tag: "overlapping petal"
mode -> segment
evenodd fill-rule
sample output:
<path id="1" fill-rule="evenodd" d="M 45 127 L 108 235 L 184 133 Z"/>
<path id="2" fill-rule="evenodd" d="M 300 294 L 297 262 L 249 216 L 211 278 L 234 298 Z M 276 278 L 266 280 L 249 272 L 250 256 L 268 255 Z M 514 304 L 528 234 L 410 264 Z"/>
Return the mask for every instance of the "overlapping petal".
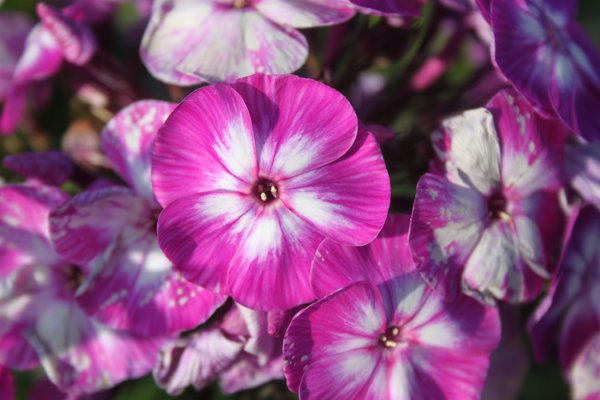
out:
<path id="1" fill-rule="evenodd" d="M 155 3 L 152 16 L 144 37 L 141 50 L 142 59 L 153 75 L 166 82 L 183 85 L 195 84 L 204 80 L 211 81 L 228 81 L 256 73 L 289 73 L 299 68 L 304 62 L 307 55 L 307 43 L 303 35 L 293 29 L 280 26 L 268 19 L 251 7 L 238 8 L 213 2 L 186 2 L 179 0 L 164 0 Z"/>
<path id="2" fill-rule="evenodd" d="M 72 175 L 74 166 L 70 158 L 60 151 L 51 150 L 43 152 L 24 152 L 7 156 L 3 159 L 2 163 L 4 167 L 25 177 L 48 185 L 57 186 L 67 181 Z"/>
<path id="3" fill-rule="evenodd" d="M 143 196 L 152 206 L 156 203 L 151 184 L 151 166 L 152 148 L 157 132 L 175 107 L 174 103 L 152 100 L 137 102 L 123 109 L 113 118 L 109 122 L 103 130 L 101 140 L 103 151 L 116 171 L 138 195 Z"/>
<path id="4" fill-rule="evenodd" d="M 284 0 L 261 0 L 256 3 L 255 8 L 268 18 L 282 25 L 298 28 L 306 28 L 329 25 L 339 23 L 351 18 L 354 14 L 354 10 L 349 6 L 345 0 L 298 0 L 291 2 Z"/>
<path id="5" fill-rule="evenodd" d="M 174 200 L 192 193 L 202 193 L 217 190 L 248 192 L 258 172 L 252 124 L 247 108 L 239 94 L 230 87 L 223 85 L 215 85 L 197 90 L 185 99 L 168 119 L 155 140 L 152 162 L 152 181 L 156 197 L 163 208 Z"/>

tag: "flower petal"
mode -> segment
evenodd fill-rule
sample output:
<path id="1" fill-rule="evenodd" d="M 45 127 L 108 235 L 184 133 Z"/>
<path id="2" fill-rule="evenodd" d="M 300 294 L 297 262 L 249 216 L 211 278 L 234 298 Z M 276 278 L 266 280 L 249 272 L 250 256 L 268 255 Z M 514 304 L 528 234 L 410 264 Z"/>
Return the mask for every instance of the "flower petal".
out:
<path id="1" fill-rule="evenodd" d="M 0 367 L 0 398 L 8 400 L 14 400 L 15 396 L 13 379 L 11 371 L 1 366 Z"/>
<path id="2" fill-rule="evenodd" d="M 466 289 L 475 291 L 472 295 L 481 297 L 483 301 L 493 302 L 492 298 L 499 299 L 515 303 L 533 300 L 543 290 L 544 278 L 536 273 L 544 270 L 540 267 L 532 268 L 528 262 L 539 258 L 540 254 L 536 247 L 540 244 L 530 240 L 536 235 L 526 231 L 532 228 L 531 221 L 522 220 L 514 221 L 507 221 L 501 220 L 493 223 L 484 230 L 480 240 L 465 265 L 464 278 Z M 518 239 L 524 240 L 521 244 Z"/>
<path id="3" fill-rule="evenodd" d="M 486 195 L 499 185 L 500 179 L 500 148 L 492 114 L 487 110 L 482 108 L 464 112 L 460 115 L 445 120 L 442 125 L 441 135 L 445 137 L 446 147 L 445 162 L 446 176 L 452 183 L 474 189 Z"/>
<path id="4" fill-rule="evenodd" d="M 292 2 L 284 0 L 262 0 L 255 5 L 256 9 L 271 20 L 283 25 L 299 28 L 308 28 L 335 24 L 343 22 L 349 19 L 354 15 L 354 11 L 345 0 L 299 0 Z"/>
<path id="5" fill-rule="evenodd" d="M 57 299 L 44 305 L 44 312 L 40 314 L 33 329 L 27 333 L 28 339 L 38 353 L 43 366 L 50 380 L 62 390 L 70 394 L 90 393 L 112 387 L 124 380 L 140 377 L 150 371 L 155 361 L 158 352 L 165 339 L 160 337 L 148 338 L 137 338 L 108 329 L 87 316 L 72 302 Z"/>
<path id="6" fill-rule="evenodd" d="M 571 384 L 572 390 L 572 395 L 574 399 L 578 399 L 595 400 L 600 398 L 600 335 L 596 334 L 586 345 L 584 349 L 579 354 L 568 372 L 568 378 Z"/>
<path id="7" fill-rule="evenodd" d="M 259 157 L 259 170 L 262 175 L 274 180 L 289 178 L 331 163 L 346 154 L 357 138 L 357 118 L 351 105 L 341 93 L 317 81 L 287 75 L 275 76 L 256 75 L 235 81 L 232 86 L 242 97 L 248 108 L 253 123 L 256 146 L 256 151 Z"/>
<path id="8" fill-rule="evenodd" d="M 515 91 L 505 90 L 496 95 L 486 106 L 493 114 L 501 145 L 502 157 L 501 167 L 504 192 L 517 192 L 520 197 L 526 197 L 539 190 L 558 189 L 561 184 L 559 164 L 561 159 L 566 132 L 559 123 L 542 119 L 535 112 Z"/>
<path id="9" fill-rule="evenodd" d="M 166 390 L 169 394 L 174 396 L 180 394 L 187 386 L 192 385 L 198 390 L 202 389 L 218 377 L 237 360 L 244 344 L 230 338 L 217 328 L 209 328 L 200 331 L 188 337 L 177 339 L 163 347 L 153 372 L 155 380 L 158 386 Z"/>
<path id="10" fill-rule="evenodd" d="M 417 16 L 421 15 L 422 2 L 418 0 L 350 0 L 352 4 L 382 13 L 385 15 L 412 16 Z"/>
<path id="11" fill-rule="evenodd" d="M 138 195 L 143 196 L 151 204 L 156 204 L 151 184 L 151 167 L 152 147 L 158 130 L 163 124 L 175 107 L 174 103 L 152 100 L 146 100 L 134 103 L 123 109 L 113 118 L 109 122 L 102 131 L 101 141 L 102 149 L 115 170 L 135 191 Z"/>
<path id="12" fill-rule="evenodd" d="M 103 259 L 111 250 L 116 239 L 126 227 L 135 227 L 141 230 L 146 230 L 152 226 L 154 222 L 153 212 L 143 198 L 136 196 L 130 189 L 123 187 L 109 187 L 83 192 L 77 195 L 52 212 L 50 220 L 50 228 L 54 247 L 58 254 L 65 259 L 80 266 L 91 265 L 92 262 L 101 261 L 96 267 L 101 268 Z"/>
<path id="13" fill-rule="evenodd" d="M 301 174 L 281 182 L 281 199 L 293 212 L 325 234 L 329 238 L 340 243 L 355 245 L 363 245 L 372 241 L 383 226 L 388 213 L 390 192 L 389 178 L 378 143 L 373 136 L 366 131 L 361 131 L 352 147 L 342 158 L 330 164 L 315 170 Z"/>
<path id="14" fill-rule="evenodd" d="M 199 89 L 185 98 L 167 120 L 157 136 L 154 147 L 152 161 L 152 180 L 156 197 L 163 208 L 176 199 L 183 197 L 192 193 L 201 193 L 216 190 L 230 190 L 248 194 L 257 175 L 257 166 L 252 124 L 245 103 L 236 91 L 225 85 L 215 85 Z"/>
<path id="15" fill-rule="evenodd" d="M 311 285 L 319 299 L 339 289 L 359 281 L 368 281 L 375 285 L 379 285 L 388 280 L 415 270 L 408 242 L 409 217 L 402 215 L 389 215 L 386 223 L 376 239 L 366 246 L 358 247 L 341 245 L 331 240 L 325 240 L 319 247 L 311 268 Z"/>
<path id="16" fill-rule="evenodd" d="M 119 238 L 110 258 L 106 260 L 100 273 L 94 278 L 92 287 L 77 298 L 80 305 L 99 321 L 115 329 L 132 333 L 146 337 L 192 329 L 207 320 L 219 306 L 223 304 L 226 298 L 188 282 L 178 274 L 174 273 L 172 265 L 160 251 L 154 233 L 147 231 L 137 232 L 133 229 L 123 231 Z"/>
<path id="17" fill-rule="evenodd" d="M 440 177 L 430 174 L 426 174 L 419 180 L 411 220 L 411 225 L 409 233 L 409 241 L 415 262 L 424 277 L 447 299 L 454 299 L 461 290 L 463 267 L 478 242 L 487 222 L 487 208 L 484 197 L 476 191 L 453 184 Z"/>
<path id="18" fill-rule="evenodd" d="M 337 393 L 346 398 L 364 386 L 370 377 L 364 371 L 372 371 L 379 360 L 375 351 L 368 351 L 376 344 L 380 333 L 385 330 L 386 319 L 381 295 L 370 283 L 359 282 L 336 292 L 313 304 L 296 315 L 287 330 L 284 341 L 284 369 L 289 389 L 295 392 L 302 390 L 301 395 L 304 399 L 307 388 L 306 379 L 310 380 L 312 390 L 316 390 L 315 398 L 331 398 L 318 394 Z M 313 363 L 319 363 L 314 369 L 321 374 L 322 380 L 317 379 L 312 373 L 311 378 L 303 377 L 307 368 L 310 374 Z"/>
<path id="19" fill-rule="evenodd" d="M 42 152 L 24 152 L 6 156 L 3 160 L 4 167 L 29 179 L 33 179 L 42 183 L 54 186 L 58 186 L 70 179 L 73 172 L 73 163 L 70 158 L 60 151 L 51 150 Z"/>

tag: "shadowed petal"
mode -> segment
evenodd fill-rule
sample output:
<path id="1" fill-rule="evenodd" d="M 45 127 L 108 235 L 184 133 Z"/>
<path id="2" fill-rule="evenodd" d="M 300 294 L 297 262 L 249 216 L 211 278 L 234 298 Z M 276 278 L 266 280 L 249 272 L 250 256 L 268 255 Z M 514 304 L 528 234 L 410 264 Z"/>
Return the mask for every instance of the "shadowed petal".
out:
<path id="1" fill-rule="evenodd" d="M 306 28 L 329 25 L 343 22 L 349 19 L 354 15 L 354 11 L 345 0 L 299 0 L 292 2 L 284 0 L 262 0 L 256 4 L 256 9 L 268 18 L 282 25 L 291 26 L 297 28 Z"/>

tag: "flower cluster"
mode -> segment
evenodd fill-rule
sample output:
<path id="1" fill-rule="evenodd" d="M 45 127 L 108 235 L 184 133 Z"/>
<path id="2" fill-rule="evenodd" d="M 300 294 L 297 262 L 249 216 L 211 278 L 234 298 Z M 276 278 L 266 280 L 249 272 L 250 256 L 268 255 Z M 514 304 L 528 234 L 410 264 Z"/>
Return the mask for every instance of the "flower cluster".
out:
<path id="1" fill-rule="evenodd" d="M 209 397 L 217 391 L 227 396 L 268 384 L 270 389 L 249 396 L 299 396 L 300 400 L 342 399 L 516 399 L 532 361 L 560 368 L 573 399 L 600 399 L 600 249 L 600 114 L 600 52 L 576 21 L 577 0 L 69 0 L 35 4 L 36 24 L 8 0 L 0 15 L 0 151 L 3 156 L 0 185 L 0 399 L 32 398 L 109 399 L 132 380 L 153 375 L 137 383 L 178 397 L 190 386 Z M 33 388 L 23 389 L 22 376 L 37 380 Z"/>

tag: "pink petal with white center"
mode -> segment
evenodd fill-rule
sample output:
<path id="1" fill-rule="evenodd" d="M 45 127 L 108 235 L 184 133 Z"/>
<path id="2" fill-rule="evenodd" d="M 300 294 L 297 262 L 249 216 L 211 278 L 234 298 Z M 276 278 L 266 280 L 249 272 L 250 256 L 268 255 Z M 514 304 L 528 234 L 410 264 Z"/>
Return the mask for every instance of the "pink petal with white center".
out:
<path id="1" fill-rule="evenodd" d="M 33 25 L 27 15 L 15 12 L 4 10 L 0 16 L 0 53 L 2 56 L 0 58 L 0 103 L 4 102 L 11 84 L 12 76 L 20 56 L 23 52 L 26 38 Z"/>
<path id="2" fill-rule="evenodd" d="M 441 136 L 445 138 L 445 164 L 446 176 L 452 183 L 476 190 L 486 195 L 491 193 L 500 183 L 500 166 L 501 158 L 498 137 L 492 114 L 486 109 L 481 108 L 473 110 L 466 111 L 459 115 L 445 120 L 440 130 Z"/>
<path id="3" fill-rule="evenodd" d="M 567 147 L 566 165 L 567 175 L 572 185 L 583 198 L 586 201 L 600 208 L 600 142 L 586 144 L 578 144 Z"/>
<path id="4" fill-rule="evenodd" d="M 0 397 L 4 400 L 14 400 L 15 397 L 14 384 L 11 371 L 1 366 L 0 367 Z"/>
<path id="5" fill-rule="evenodd" d="M 415 269 L 408 241 L 409 217 L 402 215 L 389 215 L 383 228 L 376 239 L 366 246 L 358 247 L 341 245 L 331 240 L 325 240 L 319 247 L 311 268 L 311 285 L 317 297 L 321 298 L 341 288 L 362 280 L 368 281 L 375 285 L 379 285 L 397 276 L 407 274 Z"/>
<path id="6" fill-rule="evenodd" d="M 172 263 L 160 252 L 154 232 L 125 228 L 119 237 L 110 257 L 105 262 L 100 273 L 95 277 L 89 289 L 78 297 L 79 304 L 99 321 L 115 329 L 129 332 L 145 337 L 154 336 L 191 329 L 206 321 L 213 313 L 226 300 L 225 296 L 219 295 L 186 281 L 179 274 L 173 273 Z"/>
<path id="7" fill-rule="evenodd" d="M 312 300 L 314 296 L 308 282 L 310 263 L 319 244 L 324 238 L 278 202 L 265 207 L 249 196 L 233 192 L 216 192 L 188 196 L 171 203 L 159 217 L 158 230 L 159 243 L 167 256 L 186 279 L 215 291 L 232 295 L 236 301 L 248 307 L 259 309 L 286 309 Z M 265 291 L 275 295 L 264 296 Z"/>
<path id="8" fill-rule="evenodd" d="M 421 15 L 421 10 L 423 2 L 419 0 L 350 0 L 352 4 L 387 15 L 412 16 L 417 16 Z"/>
<path id="9" fill-rule="evenodd" d="M 209 328 L 200 331 L 188 337 L 178 339 L 163 347 L 153 372 L 155 380 L 158 386 L 164 389 L 171 395 L 179 395 L 187 386 L 192 385 L 198 390 L 202 389 L 218 377 L 237 360 L 239 359 L 243 344 L 239 341 L 230 338 L 217 328 Z"/>
<path id="10" fill-rule="evenodd" d="M 550 83 L 550 98 L 553 106 L 560 120 L 572 130 L 588 141 L 597 141 L 600 137 L 600 119 L 596 112 L 600 104 L 600 58 L 600 54 L 592 41 L 587 36 L 579 26 L 569 26 L 569 41 L 566 45 L 568 50 L 568 54 L 556 54 L 555 59 L 555 75 Z"/>
<path id="11" fill-rule="evenodd" d="M 290 73 L 299 68 L 305 61 L 307 54 L 307 42 L 302 34 L 293 29 L 280 26 L 266 18 L 252 7 L 239 8 L 207 2 L 193 3 L 177 0 L 164 0 L 154 4 L 153 14 L 143 39 L 141 50 L 142 59 L 152 74 L 161 80 L 170 83 L 184 85 L 194 84 L 203 81 L 229 81 L 256 73 Z"/>
<path id="12" fill-rule="evenodd" d="M 25 152 L 6 156 L 2 162 L 4 167 L 29 179 L 33 179 L 47 185 L 58 186 L 70 179 L 73 172 L 73 163 L 70 158 L 60 151 L 51 151 L 41 152 Z"/>
<path id="13" fill-rule="evenodd" d="M 276 180 L 293 177 L 329 164 L 346 154 L 357 138 L 357 118 L 352 106 L 342 94 L 331 88 L 314 80 L 288 75 L 275 76 L 255 75 L 235 82 L 231 85 L 242 97 L 248 108 L 253 125 L 256 149 L 259 159 L 259 172 L 269 178 Z"/>
<path id="14" fill-rule="evenodd" d="M 215 85 L 199 89 L 184 99 L 167 120 L 160 131 L 155 141 L 152 160 L 152 180 L 156 198 L 164 208 L 174 200 L 193 193 L 202 193 L 217 190 L 227 190 L 249 193 L 257 176 L 257 164 L 252 124 L 248 110 L 243 100 L 237 92 L 226 85 Z"/>
<path id="15" fill-rule="evenodd" d="M 596 334 L 586 345 L 579 354 L 570 368 L 567 375 L 571 386 L 572 399 L 576 400 L 596 400 L 600 399 L 600 334 Z"/>
<path id="16" fill-rule="evenodd" d="M 336 161 L 318 169 L 303 173 L 292 178 L 280 181 L 281 199 L 294 213 L 317 228 L 329 238 L 340 243 L 355 245 L 363 245 L 372 241 L 380 231 L 385 221 L 389 207 L 390 191 L 389 178 L 379 145 L 373 136 L 363 129 L 358 135 L 354 144 L 346 154 Z"/>
<path id="17" fill-rule="evenodd" d="M 45 29 L 53 35 L 58 44 L 65 59 L 70 62 L 77 65 L 82 65 L 88 62 L 96 50 L 97 45 L 95 37 L 91 30 L 86 26 L 71 19 L 59 11 L 43 3 L 37 3 L 36 10 Z"/>
<path id="18" fill-rule="evenodd" d="M 4 283 L 8 284 L 12 281 L 7 278 L 23 266 L 30 265 L 51 265 L 59 260 L 49 244 L 48 216 L 52 209 L 59 206 L 68 197 L 61 191 L 52 187 L 33 186 L 22 184 L 15 185 L 0 186 L 0 278 L 0 299 L 6 292 Z"/>
<path id="19" fill-rule="evenodd" d="M 24 52 L 21 57 L 16 67 L 13 79 L 14 84 L 22 84 L 27 82 L 43 80 L 55 74 L 59 69 L 62 63 L 63 57 L 60 46 L 53 35 L 41 24 L 37 24 L 31 31 L 27 39 Z"/>
<path id="20" fill-rule="evenodd" d="M 503 181 L 503 190 L 509 193 L 514 191 L 521 197 L 526 197 L 539 190 L 557 190 L 561 184 L 559 163 L 561 159 L 566 131 L 559 123 L 542 119 L 535 112 L 521 97 L 518 93 L 512 90 L 505 90 L 496 95 L 486 106 L 494 116 L 502 151 L 501 173 Z"/>
<path id="21" fill-rule="evenodd" d="M 81 266 L 88 265 L 96 265 L 91 269 L 96 272 L 102 265 L 104 258 L 111 250 L 116 240 L 125 228 L 147 230 L 153 226 L 155 219 L 154 212 L 148 205 L 144 199 L 134 194 L 130 189 L 123 187 L 111 187 L 80 193 L 52 212 L 50 220 L 50 227 L 54 247 L 57 253 L 64 259 Z"/>
<path id="22" fill-rule="evenodd" d="M 532 222 L 522 217 L 517 217 L 511 221 L 499 220 L 491 223 L 484 231 L 479 242 L 465 265 L 464 278 L 466 291 L 488 303 L 493 303 L 493 299 L 498 299 L 514 303 L 519 303 L 533 300 L 543 289 L 544 280 L 548 275 L 542 276 L 537 273 L 543 272 L 543 261 L 538 260 L 544 255 L 538 250 L 541 246 L 536 232 L 532 233 L 529 229 L 536 229 Z"/>
<path id="23" fill-rule="evenodd" d="M 62 390 L 70 394 L 90 393 L 113 387 L 124 380 L 140 377 L 151 370 L 159 350 L 166 340 L 162 337 L 146 338 L 138 338 L 111 330 L 90 318 L 72 302 L 57 299 L 44 305 L 43 310 L 32 329 L 26 333 L 28 339 L 39 355 L 42 365 L 50 380 Z"/>
<path id="24" fill-rule="evenodd" d="M 265 365 L 257 363 L 255 357 L 247 354 L 241 354 L 232 366 L 221 373 L 219 378 L 219 382 L 221 389 L 225 394 L 229 394 L 253 388 L 275 379 L 283 379 L 282 360 L 281 354 L 277 357 L 272 357 Z"/>
<path id="25" fill-rule="evenodd" d="M 139 195 L 143 197 L 152 205 L 157 204 L 152 190 L 151 179 L 151 167 L 152 147 L 158 131 L 175 107 L 175 103 L 153 100 L 137 101 L 123 109 L 114 117 L 108 123 L 103 130 L 101 136 L 101 143 L 102 149 L 115 170 L 135 191 Z"/>
<path id="26" fill-rule="evenodd" d="M 386 319 L 381 295 L 370 283 L 359 282 L 338 291 L 303 310 L 292 320 L 284 338 L 284 369 L 289 389 L 295 392 L 300 391 L 301 398 L 306 399 L 308 389 L 315 398 L 332 398 L 326 394 L 333 393 L 342 398 L 349 398 L 369 382 L 369 375 L 364 371 L 373 371 L 379 362 L 380 354 L 369 349 L 377 345 L 379 334 L 385 330 Z M 312 364 L 316 364 L 317 374 L 311 374 Z"/>
<path id="27" fill-rule="evenodd" d="M 299 28 L 308 28 L 335 24 L 344 22 L 349 19 L 354 15 L 354 11 L 348 4 L 347 0 L 297 0 L 292 2 L 284 0 L 260 0 L 255 6 L 257 10 L 271 20 L 283 25 Z"/>
<path id="28" fill-rule="evenodd" d="M 415 263 L 426 280 L 447 299 L 454 299 L 461 290 L 463 268 L 469 257 L 479 240 L 486 226 L 488 218 L 488 212 L 485 198 L 477 191 L 453 184 L 441 177 L 426 173 L 419 181 L 411 218 L 411 225 L 409 233 L 409 241 Z"/>

